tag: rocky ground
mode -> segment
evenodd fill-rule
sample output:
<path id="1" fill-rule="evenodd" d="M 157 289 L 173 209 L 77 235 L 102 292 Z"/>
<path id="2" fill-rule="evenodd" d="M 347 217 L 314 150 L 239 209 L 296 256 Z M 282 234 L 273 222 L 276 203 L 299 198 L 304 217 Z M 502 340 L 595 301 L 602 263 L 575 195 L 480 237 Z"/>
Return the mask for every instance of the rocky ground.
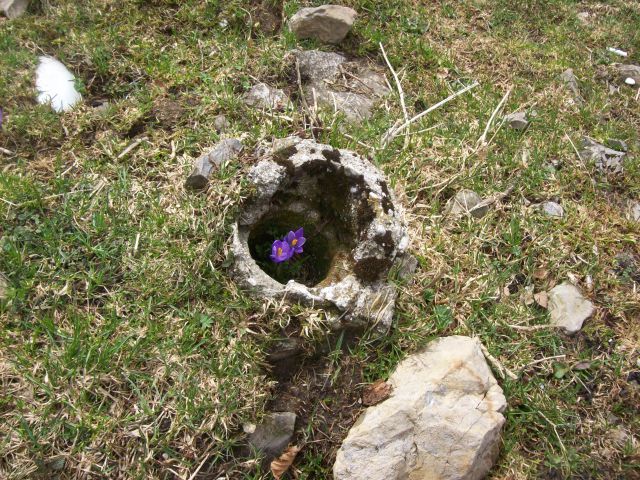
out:
<path id="1" fill-rule="evenodd" d="M 429 2 L 348 0 L 340 6 L 264 0 L 217 2 L 36 2 L 0 0 L 0 163 L 0 478 L 337 478 L 596 478 L 639 478 L 640 330 L 640 171 L 638 162 L 640 122 L 640 6 L 632 2 Z M 299 218 L 327 236 L 327 275 L 316 268 L 281 295 L 274 280 L 256 278 L 250 256 L 260 211 L 272 213 L 289 201 Z M 67 78 L 64 96 L 42 92 L 55 87 L 53 71 Z"/>

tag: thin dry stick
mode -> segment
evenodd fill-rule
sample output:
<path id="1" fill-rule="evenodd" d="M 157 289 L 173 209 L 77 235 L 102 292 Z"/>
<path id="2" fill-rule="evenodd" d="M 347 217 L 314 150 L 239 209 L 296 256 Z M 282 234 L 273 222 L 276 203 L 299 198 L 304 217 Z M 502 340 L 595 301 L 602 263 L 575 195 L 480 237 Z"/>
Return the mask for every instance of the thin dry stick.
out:
<path id="1" fill-rule="evenodd" d="M 0 147 L 0 153 L 2 153 L 8 155 L 12 155 L 15 153 L 10 150 Z"/>
<path id="2" fill-rule="evenodd" d="M 562 354 L 562 355 L 551 356 L 536 360 L 527 364 L 520 368 L 523 370 L 530 367 L 549 360 L 566 358 L 566 355 Z"/>
<path id="3" fill-rule="evenodd" d="M 507 189 L 484 200 L 479 203 L 469 210 L 469 214 L 475 211 L 491 205 L 501 200 L 510 194 L 513 190 L 516 185 L 512 184 Z"/>
<path id="4" fill-rule="evenodd" d="M 478 140 L 477 144 L 482 145 L 486 145 L 486 137 L 492 124 L 494 119 L 498 113 L 504 105 L 512 90 L 512 87 L 510 87 L 492 113 L 482 135 Z"/>
<path id="5" fill-rule="evenodd" d="M 479 85 L 477 81 L 470 85 L 453 94 L 422 112 L 416 115 L 396 128 L 391 128 L 384 134 L 381 142 L 383 146 L 387 145 L 391 139 L 395 138 L 402 131 L 410 125 L 445 104 Z"/>
<path id="6" fill-rule="evenodd" d="M 515 330 L 524 331 L 535 331 L 542 330 L 550 328 L 552 329 L 557 328 L 561 328 L 558 326 L 549 324 L 547 325 L 537 325 L 529 326 L 519 325 L 505 324 L 510 328 L 511 328 Z"/>
<path id="7" fill-rule="evenodd" d="M 117 157 L 118 161 L 119 160 L 123 158 L 133 150 L 139 146 L 143 141 L 148 141 L 148 137 L 145 136 L 137 139 L 124 149 Z"/>
<path id="8" fill-rule="evenodd" d="M 483 344 L 479 342 L 482 351 L 487 360 L 494 366 L 494 368 L 498 371 L 502 378 L 508 377 L 513 380 L 517 380 L 518 376 L 511 371 L 506 367 L 497 359 L 491 355 Z"/>
<path id="9" fill-rule="evenodd" d="M 405 121 L 405 122 L 409 122 L 409 116 L 406 107 L 405 103 L 404 94 L 400 81 L 395 71 L 388 58 L 382 43 L 380 41 L 379 45 L 384 58 L 392 74 L 396 84 Z"/>
<path id="10" fill-rule="evenodd" d="M 300 95 L 302 102 L 303 108 L 308 114 L 313 126 L 320 126 L 317 120 L 316 113 L 311 110 L 307 102 L 302 85 L 299 61 L 300 60 L 296 59 L 296 63 L 297 81 Z"/>

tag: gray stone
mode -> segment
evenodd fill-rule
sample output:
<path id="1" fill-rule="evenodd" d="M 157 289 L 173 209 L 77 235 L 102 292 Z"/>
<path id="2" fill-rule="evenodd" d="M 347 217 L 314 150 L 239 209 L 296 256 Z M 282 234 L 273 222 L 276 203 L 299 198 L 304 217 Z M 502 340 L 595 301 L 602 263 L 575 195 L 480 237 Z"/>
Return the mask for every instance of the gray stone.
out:
<path id="1" fill-rule="evenodd" d="M 214 118 L 214 127 L 218 133 L 221 133 L 227 131 L 230 126 L 230 125 L 227 119 L 224 115 L 219 115 Z"/>
<path id="2" fill-rule="evenodd" d="M 640 66 L 628 64 L 616 64 L 617 72 L 620 78 L 623 82 L 628 78 L 633 79 L 635 85 L 640 85 Z"/>
<path id="3" fill-rule="evenodd" d="M 193 189 L 202 189 L 207 185 L 209 177 L 214 169 L 219 167 L 224 163 L 236 157 L 241 152 L 243 147 L 239 139 L 224 139 L 217 144 L 215 148 L 206 154 L 199 157 L 195 162 L 193 170 L 186 181 L 186 187 Z"/>
<path id="4" fill-rule="evenodd" d="M 568 334 L 573 334 L 577 332 L 582 328 L 583 322 L 593 314 L 594 310 L 594 306 L 589 300 L 585 298 L 577 287 L 570 283 L 566 282 L 556 286 L 548 292 L 548 308 L 551 318 L 551 324 L 562 328 Z"/>
<path id="5" fill-rule="evenodd" d="M 262 423 L 257 426 L 254 432 L 249 435 L 248 440 L 250 446 L 254 449 L 262 453 L 269 459 L 278 457 L 287 446 L 291 440 L 295 429 L 296 415 L 291 412 L 279 412 L 267 415 L 264 419 Z"/>
<path id="6" fill-rule="evenodd" d="M 289 24 L 291 30 L 298 39 L 316 39 L 326 43 L 336 44 L 342 41 L 350 30 L 357 16 L 357 12 L 350 8 L 337 5 L 323 5 L 323 6 L 312 8 L 304 8 L 300 10 L 290 19 Z"/>
<path id="7" fill-rule="evenodd" d="M 272 147 L 258 150 L 259 162 L 249 171 L 248 178 L 253 193 L 246 201 L 234 229 L 232 247 L 234 258 L 233 277 L 245 288 L 264 298 L 295 302 L 324 310 L 334 327 L 362 327 L 373 324 L 384 332 L 391 326 L 397 293 L 394 284 L 388 279 L 390 271 L 403 263 L 409 242 L 402 208 L 398 205 L 384 175 L 366 159 L 352 152 L 294 137 L 275 141 Z M 283 284 L 268 275 L 253 258 L 249 242 L 271 222 L 282 218 L 306 224 L 305 234 L 318 236 L 327 247 L 327 274 L 315 283 L 303 284 L 293 279 Z M 295 229 L 302 225 L 296 224 L 287 228 Z"/>
<path id="8" fill-rule="evenodd" d="M 638 222 L 640 222 L 640 202 L 638 201 L 628 201 L 627 204 L 627 217 L 631 220 Z"/>
<path id="9" fill-rule="evenodd" d="M 584 100 L 580 92 L 578 81 L 573 71 L 573 69 L 569 68 L 563 72 L 560 76 L 560 80 L 562 81 L 572 94 L 573 98 L 576 103 L 582 103 Z"/>
<path id="10" fill-rule="evenodd" d="M 555 202 L 551 201 L 547 201 L 540 204 L 539 209 L 546 215 L 550 217 L 562 218 L 564 215 L 564 211 L 563 207 L 559 204 Z"/>
<path id="11" fill-rule="evenodd" d="M 264 83 L 260 83 L 252 87 L 244 96 L 244 102 L 249 106 L 257 108 L 262 108 L 272 110 L 285 107 L 289 103 L 289 99 L 286 94 L 282 90 L 271 87 Z"/>
<path id="12" fill-rule="evenodd" d="M 303 82 L 319 83 L 325 80 L 332 81 L 340 72 L 340 67 L 347 63 L 347 58 L 342 54 L 331 52 L 325 52 L 317 50 L 305 50 L 303 51 L 297 50 L 292 53 L 299 64 L 300 73 Z"/>
<path id="13" fill-rule="evenodd" d="M 624 140 L 612 138 L 607 140 L 607 144 L 610 148 L 623 152 L 627 152 L 628 150 L 628 146 L 627 144 Z"/>
<path id="14" fill-rule="evenodd" d="M 506 407 L 506 400 L 483 356 L 479 341 L 468 337 L 453 336 L 438 339 L 430 343 L 423 352 L 409 356 L 399 364 L 387 383 L 393 387 L 389 398 L 365 411 L 352 427 L 337 453 L 333 471 L 335 480 L 403 480 L 407 479 L 476 480 L 484 478 L 496 460 L 500 446 L 500 433 L 505 420 L 502 414 Z"/>
<path id="15" fill-rule="evenodd" d="M 475 192 L 464 188 L 448 201 L 444 210 L 445 215 L 453 216 L 470 215 L 476 218 L 481 218 L 487 214 L 489 207 L 487 206 L 477 206 L 484 200 Z"/>
<path id="16" fill-rule="evenodd" d="M 277 362 L 296 356 L 302 352 L 303 348 L 303 341 L 299 338 L 292 338 L 288 337 L 276 341 L 273 346 L 269 349 L 268 356 L 268 360 L 271 362 Z"/>
<path id="17" fill-rule="evenodd" d="M 0 0 L 0 8 L 8 18 L 13 19 L 18 17 L 25 13 L 27 9 L 29 4 L 29 0 Z"/>
<path id="18" fill-rule="evenodd" d="M 517 130 L 523 130 L 527 128 L 529 124 L 527 117 L 526 112 L 516 112 L 505 116 L 505 120 L 509 125 L 511 127 Z"/>
<path id="19" fill-rule="evenodd" d="M 310 108 L 317 106 L 343 113 L 349 122 L 358 123 L 371 117 L 374 106 L 382 98 L 390 93 L 384 76 L 365 60 L 348 61 L 344 55 L 335 53 L 312 50 L 310 51 L 294 51 L 293 54 L 299 64 L 305 99 Z"/>
<path id="20" fill-rule="evenodd" d="M 624 169 L 623 161 L 626 154 L 625 153 L 608 148 L 601 144 L 596 142 L 588 137 L 583 137 L 582 145 L 582 149 L 579 153 L 582 161 L 593 161 L 597 169 L 602 173 L 615 174 L 619 174 L 623 173 Z"/>

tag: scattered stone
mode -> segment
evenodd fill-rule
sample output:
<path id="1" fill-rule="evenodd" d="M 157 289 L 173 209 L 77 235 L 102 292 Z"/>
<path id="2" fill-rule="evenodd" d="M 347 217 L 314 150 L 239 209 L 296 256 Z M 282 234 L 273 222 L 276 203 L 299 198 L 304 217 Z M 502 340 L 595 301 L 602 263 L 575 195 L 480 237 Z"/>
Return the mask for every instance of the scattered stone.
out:
<path id="1" fill-rule="evenodd" d="M 583 103 L 584 100 L 580 92 L 578 81 L 573 71 L 573 69 L 569 68 L 560 75 L 560 79 L 561 79 L 572 94 L 575 102 L 578 103 Z"/>
<path id="2" fill-rule="evenodd" d="M 317 143 L 313 140 L 291 137 L 275 141 L 272 147 L 258 150 L 257 156 L 262 157 L 249 172 L 248 178 L 253 194 L 246 200 L 234 229 L 232 244 L 234 258 L 233 275 L 243 287 L 264 298 L 296 302 L 324 310 L 335 328 L 349 327 L 360 328 L 374 323 L 378 329 L 385 331 L 391 326 L 397 291 L 388 274 L 403 263 L 409 243 L 403 212 L 383 174 L 366 159 L 352 152 Z M 274 241 L 268 232 L 275 224 L 287 229 L 302 227 L 309 233 L 305 250 L 310 256 L 306 267 L 286 277 L 279 277 L 266 253 L 257 253 L 253 246 L 257 238 L 267 236 L 268 241 Z"/>
<path id="3" fill-rule="evenodd" d="M 62 112 L 70 110 L 79 102 L 82 100 L 82 95 L 75 89 L 75 77 L 63 64 L 53 57 L 41 56 L 36 71 L 36 88 L 38 92 L 37 100 L 41 104 L 46 105 L 50 105 L 53 110 L 57 112 Z"/>
<path id="4" fill-rule="evenodd" d="M 283 90 L 273 88 L 264 83 L 260 83 L 252 87 L 244 96 L 244 101 L 248 106 L 273 110 L 284 108 L 289 103 L 289 99 Z"/>
<path id="5" fill-rule="evenodd" d="M 0 8 L 9 19 L 13 19 L 18 17 L 25 13 L 27 9 L 29 4 L 29 0 L 0 0 Z"/>
<path id="6" fill-rule="evenodd" d="M 373 108 L 379 100 L 390 93 L 383 74 L 377 71 L 365 60 L 350 61 L 342 54 L 312 50 L 310 51 L 294 51 L 293 54 L 298 63 L 306 102 L 312 109 L 316 105 L 344 113 L 348 121 L 356 123 L 371 117 Z"/>
<path id="7" fill-rule="evenodd" d="M 482 201 L 482 197 L 472 190 L 464 189 L 459 192 L 447 202 L 444 210 L 444 214 L 450 216 L 459 216 L 469 214 L 476 218 L 481 218 L 487 214 L 489 209 L 488 205 L 477 208 Z"/>
<path id="8" fill-rule="evenodd" d="M 551 201 L 546 201 L 539 205 L 540 210 L 546 215 L 550 217 L 562 218 L 564 215 L 564 211 L 563 207 L 559 204 L 555 202 Z"/>
<path id="9" fill-rule="evenodd" d="M 582 148 L 580 152 L 580 156 L 583 161 L 594 161 L 596 167 L 601 173 L 615 174 L 619 174 L 623 173 L 624 169 L 623 161 L 626 154 L 625 153 L 608 148 L 601 144 L 596 142 L 588 137 L 583 137 Z"/>
<path id="10" fill-rule="evenodd" d="M 628 146 L 627 144 L 624 140 L 612 138 L 607 140 L 607 143 L 610 148 L 623 152 L 627 152 L 628 150 Z"/>
<path id="11" fill-rule="evenodd" d="M 254 449 L 264 454 L 268 460 L 278 457 L 288 445 L 294 433 L 296 418 L 296 414 L 291 412 L 278 412 L 267 415 L 264 419 L 262 423 L 256 426 L 254 431 L 249 435 L 248 440 L 249 445 Z"/>
<path id="12" fill-rule="evenodd" d="M 629 78 L 634 81 L 631 83 L 627 83 L 630 85 L 636 85 L 640 83 L 640 66 L 628 64 L 615 64 L 620 79 L 626 83 Z"/>
<path id="13" fill-rule="evenodd" d="M 594 306 L 589 300 L 585 298 L 577 287 L 570 283 L 566 282 L 555 287 L 548 292 L 548 307 L 551 317 L 551 324 L 563 328 L 566 333 L 570 335 L 576 333 L 581 329 L 583 322 L 593 314 L 594 310 Z"/>
<path id="14" fill-rule="evenodd" d="M 524 130 L 528 127 L 529 123 L 527 117 L 526 112 L 516 112 L 505 116 L 505 120 L 511 128 L 518 130 Z"/>
<path id="15" fill-rule="evenodd" d="M 622 50 L 615 48 L 611 47 L 607 47 L 607 49 L 608 51 L 617 55 L 621 57 L 627 57 L 628 55 L 628 53 Z"/>
<path id="16" fill-rule="evenodd" d="M 400 363 L 387 382 L 394 388 L 388 399 L 367 409 L 352 427 L 337 454 L 333 470 L 335 480 L 380 480 L 425 479 L 429 478 L 478 480 L 484 478 L 494 463 L 499 451 L 501 429 L 505 421 L 502 413 L 506 407 L 506 400 L 486 362 L 478 340 L 461 336 L 451 336 L 432 341 L 424 351 L 410 356 Z"/>
<path id="17" fill-rule="evenodd" d="M 226 131 L 230 126 L 230 124 L 227 119 L 224 115 L 219 115 L 214 118 L 214 129 L 215 127 L 217 133 L 222 133 Z"/>
<path id="18" fill-rule="evenodd" d="M 336 44 L 342 41 L 350 30 L 356 18 L 357 12 L 350 8 L 337 5 L 323 5 L 323 6 L 312 8 L 304 8 L 298 11 L 290 20 L 289 25 L 291 30 L 298 39 L 316 39 L 326 43 Z"/>
<path id="19" fill-rule="evenodd" d="M 372 406 L 377 404 L 387 399 L 390 395 L 392 391 L 392 386 L 383 380 L 379 380 L 368 386 L 364 389 L 362 396 L 362 401 L 363 405 L 368 406 Z"/>
<path id="20" fill-rule="evenodd" d="M 624 81 L 626 85 L 633 86 L 637 84 L 635 83 L 637 83 L 635 79 L 631 77 L 627 77 Z"/>
<path id="21" fill-rule="evenodd" d="M 214 168 L 218 168 L 224 163 L 236 157 L 241 152 L 243 147 L 241 141 L 233 138 L 223 140 L 210 152 L 199 157 L 195 162 L 193 170 L 186 181 L 186 187 L 193 189 L 202 189 L 207 185 L 209 177 Z"/>
<path id="22" fill-rule="evenodd" d="M 634 221 L 639 222 L 640 222 L 640 202 L 638 201 L 628 201 L 627 204 L 627 218 Z"/>

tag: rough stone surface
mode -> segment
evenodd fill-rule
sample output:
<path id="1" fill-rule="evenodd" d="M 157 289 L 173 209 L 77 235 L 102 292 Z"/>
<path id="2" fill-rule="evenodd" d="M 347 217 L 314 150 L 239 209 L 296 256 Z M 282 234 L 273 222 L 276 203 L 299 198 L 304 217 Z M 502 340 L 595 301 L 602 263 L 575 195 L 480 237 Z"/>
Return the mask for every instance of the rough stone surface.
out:
<path id="1" fill-rule="evenodd" d="M 573 71 L 573 69 L 569 68 L 563 72 L 560 76 L 560 80 L 562 81 L 572 94 L 574 101 L 581 104 L 584 100 L 581 94 L 579 86 L 578 81 Z"/>
<path id="2" fill-rule="evenodd" d="M 496 459 L 500 444 L 500 432 L 505 420 L 502 413 L 506 407 L 506 400 L 483 356 L 478 340 L 461 336 L 452 336 L 435 340 L 422 352 L 410 356 L 400 363 L 387 382 L 392 385 L 392 393 L 388 399 L 366 410 L 351 429 L 337 454 L 333 471 L 335 480 L 455 479 L 476 480 L 484 478 Z"/>
<path id="3" fill-rule="evenodd" d="M 244 102 L 249 106 L 257 108 L 271 109 L 271 110 L 285 107 L 289 103 L 289 99 L 286 94 L 282 90 L 271 87 L 264 83 L 260 83 L 252 87 L 244 96 Z"/>
<path id="4" fill-rule="evenodd" d="M 564 215 L 564 211 L 563 207 L 559 204 L 555 202 L 551 201 L 541 203 L 539 209 L 546 215 L 550 217 L 562 218 Z"/>
<path id="5" fill-rule="evenodd" d="M 223 115 L 219 115 L 214 118 L 214 127 L 218 133 L 221 133 L 227 130 L 230 126 L 229 122 L 225 116 Z"/>
<path id="6" fill-rule="evenodd" d="M 612 138 L 607 140 L 607 144 L 610 148 L 623 152 L 627 152 L 628 150 L 628 146 L 627 144 L 624 140 Z"/>
<path id="7" fill-rule="evenodd" d="M 21 16 L 27 9 L 29 4 L 29 0 L 0 0 L 0 8 L 8 18 L 12 19 Z"/>
<path id="8" fill-rule="evenodd" d="M 316 39 L 326 43 L 336 44 L 342 41 L 346 36 L 350 30 L 357 16 L 357 12 L 350 8 L 337 5 L 323 5 L 323 6 L 312 8 L 304 8 L 300 10 L 290 19 L 289 26 L 299 40 L 309 38 Z"/>
<path id="9" fill-rule="evenodd" d="M 627 204 L 627 215 L 629 219 L 638 222 L 640 222 L 640 202 L 638 201 L 629 201 Z"/>
<path id="10" fill-rule="evenodd" d="M 526 112 L 515 112 L 505 116 L 505 120 L 509 125 L 511 127 L 517 130 L 523 130 L 527 128 L 529 124 L 527 117 Z"/>
<path id="11" fill-rule="evenodd" d="M 601 144 L 596 142 L 588 137 L 584 137 L 582 143 L 582 149 L 579 153 L 582 161 L 593 161 L 597 169 L 602 173 L 615 174 L 622 174 L 624 170 L 623 160 L 624 162 L 625 153 L 608 148 Z"/>
<path id="12" fill-rule="evenodd" d="M 482 201 L 482 198 L 475 191 L 464 189 L 459 192 L 447 202 L 444 211 L 445 215 L 458 216 L 469 214 L 476 218 L 482 218 L 488 211 L 489 207 L 487 206 L 476 208 Z"/>
<path id="13" fill-rule="evenodd" d="M 634 85 L 640 85 L 640 66 L 628 64 L 617 64 L 616 67 L 618 74 L 620 78 L 623 82 L 628 78 L 634 79 Z"/>
<path id="14" fill-rule="evenodd" d="M 218 168 L 224 163 L 236 157 L 241 151 L 243 147 L 239 139 L 225 139 L 220 142 L 212 151 L 199 157 L 195 162 L 193 170 L 186 181 L 186 187 L 194 189 L 202 189 L 207 185 L 208 179 L 214 168 Z"/>
<path id="15" fill-rule="evenodd" d="M 280 412 L 270 414 L 264 418 L 263 422 L 255 428 L 255 430 L 248 438 L 249 445 L 256 450 L 261 452 L 268 458 L 274 458 L 280 455 L 289 443 L 293 435 L 295 427 L 296 417 L 295 413 L 289 412 Z"/>
<path id="16" fill-rule="evenodd" d="M 573 334 L 577 332 L 582 328 L 583 322 L 591 316 L 594 311 L 594 307 L 592 303 L 582 295 L 581 291 L 573 284 L 566 282 L 555 287 L 548 292 L 548 308 L 551 318 L 551 324 L 563 328 L 567 334 Z"/>
<path id="17" fill-rule="evenodd" d="M 234 229 L 232 247 L 234 258 L 233 275 L 242 286 L 265 298 L 285 299 L 325 310 L 337 328 L 345 326 L 358 327 L 374 324 L 381 330 L 387 330 L 391 324 L 397 291 L 388 280 L 389 272 L 403 264 L 409 242 L 402 210 L 382 173 L 367 160 L 352 152 L 294 137 L 274 141 L 273 146 L 256 152 L 261 159 L 249 172 L 248 179 L 253 188 L 253 194 L 245 203 Z M 305 285 L 292 279 L 285 284 L 280 283 L 263 271 L 252 256 L 249 243 L 250 235 L 261 223 L 275 215 L 302 215 L 310 225 L 322 226 L 320 231 L 327 242 L 333 244 L 331 259 L 326 277 L 314 285 Z"/>
<path id="18" fill-rule="evenodd" d="M 369 63 L 365 60 L 350 61 L 342 54 L 313 50 L 309 51 L 294 51 L 293 55 L 298 63 L 306 103 L 311 108 L 318 106 L 344 113 L 348 121 L 356 123 L 371 117 L 373 108 L 379 100 L 390 93 L 383 74 L 378 71 Z"/>

